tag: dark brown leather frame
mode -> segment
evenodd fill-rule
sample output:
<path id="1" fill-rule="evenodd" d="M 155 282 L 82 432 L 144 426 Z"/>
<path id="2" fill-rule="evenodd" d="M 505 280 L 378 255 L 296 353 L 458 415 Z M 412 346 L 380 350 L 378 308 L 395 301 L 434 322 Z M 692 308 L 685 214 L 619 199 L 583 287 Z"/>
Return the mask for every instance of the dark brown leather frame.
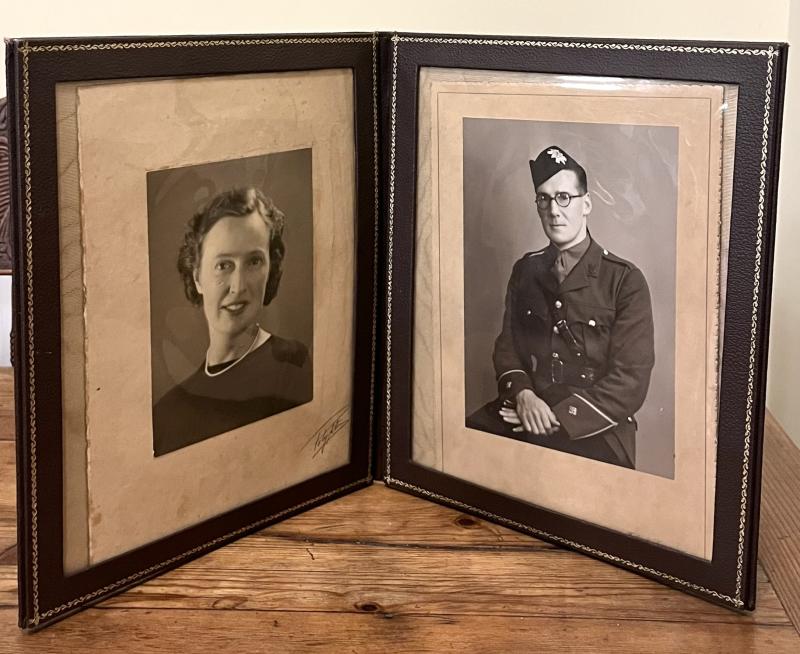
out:
<path id="1" fill-rule="evenodd" d="M 15 393 L 17 402 L 20 626 L 35 630 L 253 531 L 382 478 L 387 485 L 509 526 L 734 608 L 753 609 L 755 599 L 757 534 L 769 308 L 786 46 L 782 44 L 663 42 L 416 35 L 331 34 L 323 35 L 17 40 L 8 43 L 9 98 L 14 266 Z M 693 81 L 736 84 L 739 92 L 721 389 L 713 559 L 709 562 L 540 508 L 415 464 L 411 460 L 414 267 L 418 77 L 421 66 Z M 58 207 L 55 105 L 55 86 L 58 82 L 231 74 L 346 67 L 353 69 L 355 84 L 357 239 L 356 344 L 350 464 L 70 576 L 62 569 L 62 445 Z"/>
<path id="2" fill-rule="evenodd" d="M 391 237 L 386 258 L 388 305 L 385 360 L 390 362 L 384 378 L 383 456 L 386 484 L 526 532 L 731 607 L 752 610 L 755 599 L 757 535 L 766 365 L 779 145 L 786 48 L 779 44 L 664 42 L 452 36 L 400 34 L 384 44 L 387 75 L 384 81 L 384 156 L 388 182 L 384 209 Z M 736 137 L 729 260 L 720 397 L 713 558 L 710 562 L 550 511 L 415 464 L 411 458 L 412 431 L 413 287 L 416 187 L 418 74 L 421 66 L 672 80 L 737 84 L 739 96 Z"/>
<path id="3" fill-rule="evenodd" d="M 252 531 L 370 483 L 373 412 L 372 389 L 375 326 L 376 184 L 377 38 L 370 34 L 207 38 L 67 40 L 23 40 L 10 43 L 8 54 L 11 141 L 16 145 L 12 161 L 13 202 L 16 219 L 14 285 L 14 327 L 18 345 L 14 362 L 18 436 L 18 497 L 20 626 L 36 629 L 147 578 L 163 572 Z M 62 564 L 62 467 L 58 196 L 56 154 L 55 86 L 58 82 L 231 74 L 349 67 L 353 71 L 355 94 L 356 211 L 357 269 L 354 380 L 349 464 L 70 576 L 64 576 Z"/>

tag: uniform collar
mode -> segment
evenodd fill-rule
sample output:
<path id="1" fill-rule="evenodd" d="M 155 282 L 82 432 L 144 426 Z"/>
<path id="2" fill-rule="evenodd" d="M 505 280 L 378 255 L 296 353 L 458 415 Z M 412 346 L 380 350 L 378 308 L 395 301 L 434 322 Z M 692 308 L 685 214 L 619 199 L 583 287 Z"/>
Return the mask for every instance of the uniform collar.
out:
<path id="1" fill-rule="evenodd" d="M 559 287 L 560 292 L 570 291 L 585 287 L 590 284 L 592 279 L 597 278 L 599 274 L 599 270 L 604 250 L 587 234 L 588 245 L 580 259 L 575 265 Z M 582 243 L 575 247 L 583 246 L 583 241 Z"/>
<path id="2" fill-rule="evenodd" d="M 555 249 L 556 253 L 554 259 L 556 259 L 561 255 L 569 273 L 580 260 L 588 249 L 591 242 L 591 238 L 587 233 L 583 240 L 569 248 L 565 250 L 558 250 L 551 242 L 551 246 Z"/>

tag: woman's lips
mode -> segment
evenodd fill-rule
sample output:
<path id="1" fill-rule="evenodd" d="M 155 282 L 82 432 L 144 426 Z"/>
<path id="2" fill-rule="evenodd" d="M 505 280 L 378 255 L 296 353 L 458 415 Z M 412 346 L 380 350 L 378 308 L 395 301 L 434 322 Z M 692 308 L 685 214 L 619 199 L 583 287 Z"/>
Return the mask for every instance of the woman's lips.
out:
<path id="1" fill-rule="evenodd" d="M 238 315 L 242 313 L 246 307 L 247 303 L 245 302 L 240 302 L 236 303 L 233 303 L 223 306 L 222 309 L 234 315 Z"/>

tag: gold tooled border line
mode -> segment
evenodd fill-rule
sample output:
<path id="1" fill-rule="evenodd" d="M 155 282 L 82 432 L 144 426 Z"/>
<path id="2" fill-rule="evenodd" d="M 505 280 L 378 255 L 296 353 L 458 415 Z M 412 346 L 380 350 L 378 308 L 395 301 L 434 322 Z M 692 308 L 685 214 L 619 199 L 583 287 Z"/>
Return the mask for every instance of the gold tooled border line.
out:
<path id="1" fill-rule="evenodd" d="M 29 58 L 32 53 L 195 47 L 271 45 L 372 43 L 372 79 L 374 198 L 374 243 L 378 244 L 378 166 L 377 69 L 376 54 L 378 35 L 373 34 L 365 37 L 295 37 L 143 41 L 34 45 L 23 42 L 19 49 L 22 59 L 23 149 L 25 237 L 25 280 L 26 296 L 28 411 L 30 483 L 31 578 L 33 616 L 26 621 L 29 628 L 36 628 L 42 621 L 84 604 L 178 562 L 289 514 L 338 494 L 372 481 L 373 389 L 371 396 L 367 466 L 366 475 L 360 479 L 268 516 L 110 584 L 48 610 L 40 612 L 38 580 L 38 511 L 36 390 L 35 376 L 32 208 L 32 185 L 30 143 L 30 101 Z M 377 247 L 375 251 L 373 276 L 372 357 L 369 377 L 374 381 L 376 366 L 376 351 L 375 338 L 377 331 Z"/>
<path id="2" fill-rule="evenodd" d="M 386 384 L 385 399 L 386 421 L 385 445 L 386 449 L 386 471 L 384 480 L 387 485 L 405 488 L 419 494 L 485 517 L 514 528 L 561 544 L 641 573 L 649 574 L 728 603 L 737 608 L 743 608 L 742 592 L 743 558 L 746 527 L 750 464 L 756 352 L 758 329 L 759 292 L 765 210 L 766 182 L 770 112 L 772 97 L 773 60 L 779 54 L 772 45 L 766 48 L 742 48 L 594 42 L 576 42 L 549 40 L 478 39 L 466 38 L 402 36 L 395 34 L 392 38 L 391 134 L 390 151 L 387 267 Z M 446 44 L 565 48 L 738 55 L 767 57 L 767 67 L 763 123 L 753 293 L 743 457 L 735 593 L 732 597 L 654 569 L 503 517 L 392 477 L 391 472 L 391 377 L 392 281 L 396 136 L 396 110 L 398 46 L 399 42 Z"/>
<path id="3" fill-rule="evenodd" d="M 375 32 L 372 37 L 372 91 L 373 113 L 373 175 L 374 195 L 373 199 L 374 207 L 373 252 L 373 305 L 371 331 L 370 397 L 369 414 L 368 470 L 367 479 L 370 483 L 373 479 L 372 463 L 374 443 L 375 393 L 377 345 L 377 311 L 378 289 L 379 241 L 379 178 L 378 155 L 378 100 L 377 57 L 378 36 Z"/>

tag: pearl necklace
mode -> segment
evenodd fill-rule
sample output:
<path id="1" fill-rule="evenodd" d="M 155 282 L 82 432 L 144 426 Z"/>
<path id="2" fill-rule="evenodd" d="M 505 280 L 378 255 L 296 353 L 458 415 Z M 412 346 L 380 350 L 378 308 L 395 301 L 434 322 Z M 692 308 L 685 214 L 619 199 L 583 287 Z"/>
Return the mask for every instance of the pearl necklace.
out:
<path id="1" fill-rule="evenodd" d="M 215 377 L 228 371 L 242 361 L 245 357 L 249 355 L 254 348 L 261 334 L 260 325 L 256 322 L 256 333 L 255 337 L 248 348 L 245 353 L 221 370 L 214 372 L 209 372 L 208 359 L 208 352 L 206 353 L 204 369 L 205 373 L 208 377 Z"/>

